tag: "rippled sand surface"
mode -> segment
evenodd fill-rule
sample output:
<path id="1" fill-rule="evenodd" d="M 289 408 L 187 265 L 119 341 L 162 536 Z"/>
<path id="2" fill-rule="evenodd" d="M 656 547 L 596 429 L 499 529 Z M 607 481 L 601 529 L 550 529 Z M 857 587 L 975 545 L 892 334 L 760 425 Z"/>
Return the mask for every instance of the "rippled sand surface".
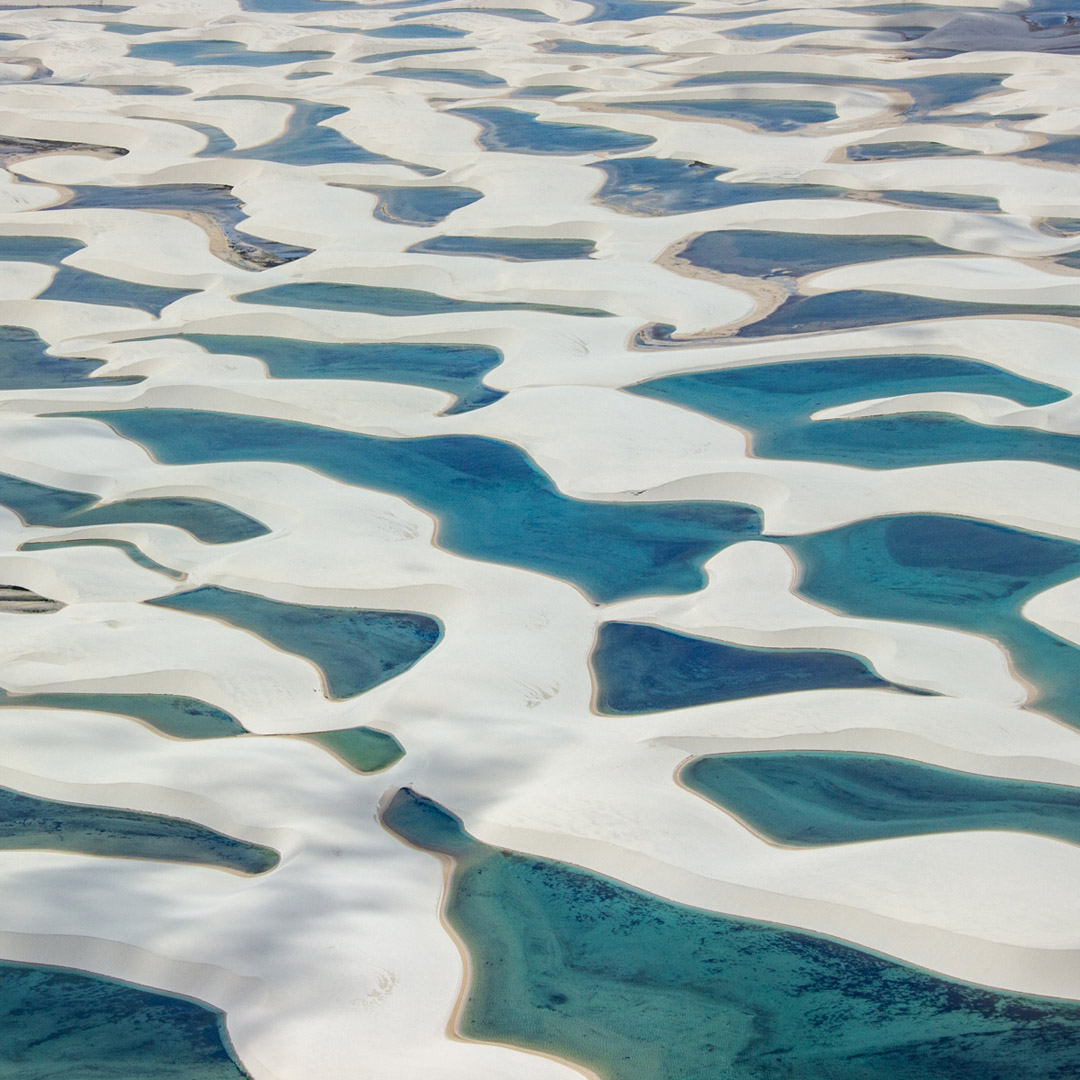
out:
<path id="1" fill-rule="evenodd" d="M 0 1030 L 0 1074 L 13 1080 L 382 1080 L 387 1077 L 643 1080 L 1073 1080 L 1079 1073 L 1080 583 L 1080 11 L 1071 0 L 780 7 L 758 0 L 119 0 L 115 4 L 0 4 Z"/>

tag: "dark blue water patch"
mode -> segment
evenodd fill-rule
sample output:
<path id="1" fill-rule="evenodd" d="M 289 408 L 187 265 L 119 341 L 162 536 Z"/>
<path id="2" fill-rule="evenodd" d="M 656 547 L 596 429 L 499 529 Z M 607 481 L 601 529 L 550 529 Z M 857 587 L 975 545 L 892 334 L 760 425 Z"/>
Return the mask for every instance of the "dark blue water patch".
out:
<path id="1" fill-rule="evenodd" d="M 279 265 L 299 259 L 310 253 L 310 249 L 283 242 L 254 237 L 241 229 L 246 220 L 245 205 L 228 186 L 207 184 L 163 184 L 132 186 L 81 185 L 70 188 L 73 196 L 62 205 L 64 209 L 83 208 L 106 208 L 151 211 L 177 211 L 205 216 L 223 233 L 230 250 L 246 263 L 260 267 Z M 211 154 L 209 145 L 199 156 Z"/>
<path id="2" fill-rule="evenodd" d="M 368 37 L 401 39 L 408 38 L 459 38 L 467 36 L 468 31 L 459 29 L 435 25 L 423 24 L 398 24 L 375 29 L 362 31 Z"/>
<path id="3" fill-rule="evenodd" d="M 268 847 L 240 840 L 192 821 L 153 813 L 61 801 L 26 794 L 6 787 L 0 787 L 0 850 L 51 850 L 89 855 L 156 860 L 212 866 L 247 874 L 260 874 L 273 868 L 281 860 L 277 852 Z"/>
<path id="4" fill-rule="evenodd" d="M 364 774 L 381 772 L 395 764 L 405 756 L 405 750 L 397 739 L 389 733 L 368 727 L 356 727 L 343 730 L 305 733 L 299 737 L 323 747 L 351 769 Z"/>
<path id="5" fill-rule="evenodd" d="M 193 129 L 206 137 L 207 143 L 206 147 L 194 156 L 198 157 L 215 157 L 230 153 L 236 149 L 236 142 L 219 127 L 188 121 L 183 121 L 184 125 Z"/>
<path id="6" fill-rule="evenodd" d="M 239 0 L 241 10 L 263 13 L 283 14 L 292 13 L 315 13 L 332 10 L 355 9 L 360 6 L 348 0 Z"/>
<path id="7" fill-rule="evenodd" d="M 327 59 L 333 56 L 333 52 L 304 50 L 278 51 L 256 51 L 237 41 L 192 39 L 184 40 L 173 39 L 165 41 L 132 44 L 127 54 L 134 58 L 163 61 L 185 67 L 200 65 L 264 67 Z"/>
<path id="8" fill-rule="evenodd" d="M 357 189 L 375 195 L 378 201 L 373 212 L 377 219 L 391 223 L 430 227 L 442 223 L 454 211 L 477 201 L 484 196 L 482 191 L 473 188 L 450 186 L 420 187 L 365 185 L 356 185 Z"/>
<path id="9" fill-rule="evenodd" d="M 921 236 L 905 235 L 857 235 L 814 233 L 791 233 L 765 230 L 727 229 L 699 234 L 680 250 L 679 256 L 694 265 L 729 274 L 750 277 L 796 277 L 835 267 L 890 259 L 949 255 L 956 256 L 958 252 Z"/>
<path id="10" fill-rule="evenodd" d="M 188 295 L 192 295 L 200 290 L 173 288 L 149 285 L 108 277 L 67 265 L 60 265 L 47 289 L 37 295 L 37 299 L 102 305 L 138 309 L 158 317 L 166 307 Z"/>
<path id="11" fill-rule="evenodd" d="M 476 256 L 502 259 L 512 261 L 544 261 L 589 258 L 595 251 L 595 244 L 592 240 L 572 238 L 530 238 L 451 236 L 440 236 L 425 240 L 411 246 L 407 251 L 441 254 Z"/>
<path id="12" fill-rule="evenodd" d="M 598 309 L 549 304 L 507 301 L 465 301 L 415 289 L 318 282 L 307 282 L 277 286 L 237 295 L 237 300 L 247 303 L 367 313 L 387 316 L 408 317 L 476 311 L 520 310 L 537 311 L 581 317 L 610 317 L 611 313 Z"/>
<path id="13" fill-rule="evenodd" d="M 605 55 L 656 55 L 660 52 L 655 48 L 647 46 L 620 45 L 611 43 L 598 43 L 565 39 L 548 42 L 545 51 L 560 54 Z"/>
<path id="14" fill-rule="evenodd" d="M 762 23 L 728 29 L 724 31 L 724 35 L 742 40 L 775 40 L 807 34 L 843 29 L 843 27 L 822 25 L 796 24 Z"/>
<path id="15" fill-rule="evenodd" d="M 680 905 L 572 865 L 481 844 L 447 810 L 408 789 L 401 789 L 383 812 L 383 824 L 412 845 L 454 858 L 444 916 L 470 954 L 470 976 L 457 1026 L 464 1038 L 517 1046 L 581 1064 L 601 1077 L 633 1080 L 1070 1080 L 1080 1073 L 1080 1006 L 1072 1002 L 994 990 L 943 977 L 828 937 Z"/>
<path id="16" fill-rule="evenodd" d="M 591 658 L 596 687 L 596 710 L 609 715 L 641 714 L 761 696 L 819 689 L 876 688 L 899 688 L 880 676 L 866 660 L 853 654 L 824 649 L 787 649 L 739 646 L 638 623 L 606 622 L 601 624 Z"/>
<path id="17" fill-rule="evenodd" d="M 870 325 L 882 325 L 932 319 L 992 316 L 1037 315 L 1035 316 L 1080 318 L 1080 308 L 1061 305 L 1033 305 L 952 301 L 869 290 L 846 290 L 807 297 L 793 296 L 765 318 L 740 328 L 736 335 L 740 337 L 758 337 L 775 335 L 808 333 Z M 657 336 L 665 341 L 666 331 Z"/>
<path id="18" fill-rule="evenodd" d="M 92 386 L 101 387 L 133 384 L 143 381 L 141 376 L 93 376 L 102 365 L 102 361 L 51 356 L 47 351 L 49 347 L 35 332 L 27 328 L 14 326 L 0 326 L 0 391 L 32 389 L 47 389 L 76 386 Z M 66 241 L 56 241 L 57 247 L 62 248 Z M 0 239 L 0 252 L 4 245 Z"/>
<path id="19" fill-rule="evenodd" d="M 580 24 L 605 21 L 619 21 L 628 22 L 663 15 L 691 5 L 682 0 L 588 0 L 593 9 L 592 14 L 576 22 Z"/>
<path id="20" fill-rule="evenodd" d="M 642 148 L 655 142 L 654 137 L 633 134 L 595 125 L 572 124 L 537 120 L 537 114 L 509 108 L 491 107 L 454 109 L 448 110 L 451 114 L 462 116 L 477 123 L 482 129 L 477 141 L 486 150 L 541 154 L 574 154 L 604 152 L 621 152 Z"/>
<path id="21" fill-rule="evenodd" d="M 851 144 L 845 150 L 847 160 L 856 162 L 930 158 L 962 156 L 968 157 L 981 155 L 979 151 L 953 146 L 934 141 L 896 141 L 875 143 Z"/>
<path id="22" fill-rule="evenodd" d="M 1003 830 L 1042 835 L 1080 845 L 1080 788 L 978 775 L 879 754 L 795 751 L 708 755 L 693 760 L 680 771 L 680 779 L 686 786 L 727 810 L 770 840 L 792 846 L 818 846 L 969 830 Z"/>
<path id="23" fill-rule="evenodd" d="M 904 112 L 907 117 L 921 116 L 938 109 L 968 102 L 999 88 L 1009 73 L 978 73 L 962 72 L 889 80 L 884 80 L 840 74 L 811 73 L 786 71 L 728 71 L 690 77 L 675 84 L 676 87 L 707 86 L 754 83 L 777 84 L 823 85 L 832 87 L 849 85 L 897 89 L 912 96 L 913 104 Z"/>
<path id="24" fill-rule="evenodd" d="M 68 528 L 102 524 L 139 523 L 168 525 L 183 529 L 206 544 L 232 543 L 268 534 L 267 526 L 229 506 L 204 499 L 174 496 L 129 498 L 101 504 L 95 495 L 39 484 L 0 472 L 0 504 L 12 510 L 26 525 Z"/>
<path id="25" fill-rule="evenodd" d="M 245 734 L 245 730 L 236 718 L 224 710 L 202 700 L 179 695 L 71 692 L 46 692 L 15 694 L 0 689 L 0 707 L 60 709 L 115 714 L 139 720 L 170 737 L 188 740 L 222 738 Z"/>
<path id="26" fill-rule="evenodd" d="M 1012 157 L 1074 165 L 1080 162 L 1080 136 L 1064 136 L 1048 135 L 1044 144 L 1014 153 Z"/>
<path id="27" fill-rule="evenodd" d="M 962 211 L 998 213 L 1001 205 L 995 197 L 945 192 L 939 192 L 900 190 L 884 190 L 879 193 L 883 200 L 903 205 Z"/>
<path id="28" fill-rule="evenodd" d="M 105 547 L 119 550 L 139 566 L 163 574 L 176 580 L 182 579 L 186 576 L 183 572 L 172 569 L 152 559 L 131 542 L 104 538 L 85 538 L 48 541 L 32 541 L 19 544 L 18 551 L 58 550 L 81 547 Z"/>
<path id="29" fill-rule="evenodd" d="M 259 636 L 280 650 L 305 657 L 322 672 L 330 698 L 340 700 L 354 697 L 409 670 L 442 639 L 442 626 L 436 619 L 416 613 L 295 604 L 272 600 L 255 594 L 211 586 L 203 586 L 196 589 L 149 600 L 149 604 L 211 617 Z"/>
<path id="30" fill-rule="evenodd" d="M 507 85 L 504 79 L 482 71 L 451 69 L 393 68 L 379 70 L 378 75 L 448 83 L 480 88 Z"/>
<path id="31" fill-rule="evenodd" d="M 517 89 L 511 92 L 509 98 L 533 98 L 552 99 L 559 98 L 574 93 L 581 92 L 584 88 L 575 86 L 563 85 L 544 85 L 540 86 L 528 86 Z"/>
<path id="32" fill-rule="evenodd" d="M 732 170 L 708 165 L 702 162 L 644 157 L 634 157 L 595 163 L 588 166 L 603 171 L 606 180 L 593 198 L 622 212 L 642 215 L 677 214 L 776 199 L 834 198 L 847 195 L 846 189 L 823 185 L 725 182 L 716 178 Z"/>
<path id="33" fill-rule="evenodd" d="M 225 1029 L 224 1014 L 203 1002 L 74 970 L 0 961 L 0 1056 L 9 1080 L 62 1080 L 79 1077 L 97 1080 L 133 1080 L 152 1077 L 164 1080 L 251 1080 L 249 1075 L 238 1062 Z"/>
<path id="34" fill-rule="evenodd" d="M 638 110 L 667 113 L 694 118 L 729 120 L 735 120 L 751 124 L 764 131 L 777 132 L 793 130 L 809 125 L 837 120 L 836 107 L 830 102 L 798 100 L 704 99 L 671 100 L 659 98 L 653 101 L 621 102 L 613 108 L 620 110 Z"/>
<path id="35" fill-rule="evenodd" d="M 1021 608 L 1034 594 L 1080 575 L 1080 543 L 961 517 L 927 514 L 876 517 L 817 534 L 781 538 L 800 563 L 799 591 L 812 600 L 848 614 L 933 625 L 993 637 L 1005 647 L 1018 674 L 1036 688 L 1035 707 L 1075 726 L 1080 726 L 1080 648 L 1022 618 Z"/>
<path id="36" fill-rule="evenodd" d="M 482 379 L 504 359 L 500 351 L 487 346 L 441 343 L 325 343 L 291 339 L 245 336 L 182 334 L 181 338 L 195 343 L 210 352 L 254 356 L 265 363 L 272 378 L 354 379 L 422 386 L 454 394 L 457 400 L 445 413 L 452 414 L 469 411 L 500 399 L 505 394 L 487 386 Z"/>
<path id="37" fill-rule="evenodd" d="M 949 357 L 905 354 L 766 364 L 663 377 L 627 388 L 630 392 L 685 407 L 739 427 L 750 433 L 752 453 L 761 458 L 814 461 L 865 468 L 889 469 L 987 459 L 1044 460 L 1080 468 L 1080 439 L 1031 429 L 986 426 L 944 414 L 915 413 L 812 421 L 810 416 L 820 410 L 895 395 L 940 392 L 986 394 L 1009 398 L 1025 408 L 1046 405 L 1068 397 L 1064 390 L 1017 376 L 986 363 Z"/>
<path id="38" fill-rule="evenodd" d="M 446 550 L 473 558 L 522 567 L 573 582 L 598 603 L 640 596 L 694 592 L 706 585 L 702 564 L 731 543 L 760 535 L 761 515 L 754 507 L 716 501 L 643 503 L 592 502 L 565 497 L 521 449 L 509 443 L 472 436 L 385 438 L 251 416 L 186 410 L 146 409 L 77 414 L 108 423 L 121 435 L 141 443 L 164 465 L 220 461 L 280 461 L 312 468 L 339 481 L 399 495 L 438 518 L 437 540 Z"/>

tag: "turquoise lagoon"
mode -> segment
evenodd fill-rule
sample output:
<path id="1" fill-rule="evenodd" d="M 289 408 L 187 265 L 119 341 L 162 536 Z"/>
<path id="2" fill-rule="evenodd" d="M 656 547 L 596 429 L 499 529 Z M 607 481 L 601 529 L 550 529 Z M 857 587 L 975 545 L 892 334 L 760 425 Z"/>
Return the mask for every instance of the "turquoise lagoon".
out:
<path id="1" fill-rule="evenodd" d="M 602 126 L 538 120 L 537 114 L 506 107 L 455 108 L 448 111 L 477 123 L 482 130 L 477 140 L 485 150 L 536 154 L 579 154 L 599 152 L 621 152 L 640 149 L 656 141 L 650 136 L 633 134 Z"/>
<path id="2" fill-rule="evenodd" d="M 376 74 L 398 78 L 409 78 L 424 81 L 442 82 L 476 88 L 507 86 L 506 81 L 499 77 L 479 70 L 408 68 L 390 68 L 381 70 Z"/>
<path id="3" fill-rule="evenodd" d="M 831 845 L 966 830 L 1007 830 L 1041 835 L 1080 844 L 1080 788 L 974 774 L 887 755 L 845 752 L 777 751 L 709 755 L 693 759 L 680 770 L 679 779 L 690 789 L 718 804 L 774 843 L 797 846 Z"/>
<path id="4" fill-rule="evenodd" d="M 99 856 L 157 860 L 205 865 L 247 874 L 260 874 L 273 868 L 279 861 L 279 854 L 269 847 L 243 841 L 192 821 L 159 814 L 52 800 L 0 787 L 0 850 L 49 850 Z"/>
<path id="5" fill-rule="evenodd" d="M 616 106 L 618 110 L 642 110 L 652 112 L 661 112 L 701 119 L 736 120 L 751 124 L 765 131 L 778 132 L 793 130 L 809 125 L 829 122 L 838 119 L 835 107 L 831 102 L 800 100 L 734 99 L 690 99 L 678 100 L 660 98 L 654 101 L 623 102 Z"/>
<path id="6" fill-rule="evenodd" d="M 564 496 L 523 451 L 509 443 L 472 436 L 384 438 L 250 416 L 189 410 L 153 409 L 70 414 L 102 421 L 147 448 L 165 464 L 250 460 L 287 462 L 312 468 L 337 480 L 403 496 L 438 518 L 437 541 L 448 550 L 470 557 L 523 567 L 568 580 L 600 603 L 634 596 L 691 592 L 704 586 L 703 562 L 729 544 L 761 535 L 761 514 L 748 505 L 715 501 L 651 503 L 590 502 Z"/>
<path id="7" fill-rule="evenodd" d="M 352 770 L 365 774 L 381 772 L 395 764 L 405 756 L 406 751 L 399 741 L 388 733 L 367 726 L 340 730 L 304 733 L 298 737 L 316 744 L 327 750 Z"/>
<path id="8" fill-rule="evenodd" d="M 929 514 L 910 514 L 872 518 L 820 533 L 776 538 L 792 552 L 801 567 L 797 590 L 813 601 L 855 616 L 898 620 L 940 626 L 992 637 L 1006 648 L 1017 674 L 1037 687 L 1033 706 L 1080 728 L 1080 648 L 1023 618 L 1019 610 L 1034 594 L 1080 575 L 1080 543 L 957 516 Z"/>
<path id="9" fill-rule="evenodd" d="M 541 261 L 588 258 L 595 252 L 595 244 L 592 240 L 573 238 L 538 238 L 451 236 L 437 236 L 411 246 L 407 251 L 504 259 L 511 261 Z"/>
<path id="10" fill-rule="evenodd" d="M 323 51 L 261 51 L 250 49 L 242 42 L 231 40 L 172 39 L 149 43 L 137 43 L 129 47 L 128 53 L 133 58 L 162 61 L 185 67 L 202 65 L 263 67 L 325 59 L 334 54 Z"/>
<path id="11" fill-rule="evenodd" d="M 102 361 L 51 356 L 47 351 L 49 347 L 32 329 L 15 326 L 0 326 L 0 390 L 43 389 L 78 386 L 105 386 L 128 385 L 142 381 L 141 377 L 95 376 L 96 370 L 102 366 Z M 0 243 L 0 259 L 3 250 Z"/>
<path id="12" fill-rule="evenodd" d="M 0 960 L 0 1056 L 5 1080 L 206 1080 L 251 1080 L 236 1058 L 225 1028 L 224 1014 L 203 1002 L 79 971 Z"/>
<path id="13" fill-rule="evenodd" d="M 58 550 L 81 547 L 105 547 L 119 550 L 139 566 L 160 573 L 177 580 L 185 578 L 185 573 L 166 566 L 152 559 L 131 542 L 105 538 L 82 538 L 80 539 L 62 539 L 51 541 L 30 541 L 19 544 L 18 551 Z"/>
<path id="14" fill-rule="evenodd" d="M 820 410 L 903 394 L 946 392 L 994 395 L 1016 401 L 1018 408 L 1045 405 L 1067 398 L 1065 390 L 1015 375 L 987 363 L 950 357 L 903 354 L 752 365 L 663 377 L 626 388 L 632 393 L 679 405 L 742 428 L 750 434 L 752 451 L 756 457 L 812 461 L 885 469 L 987 459 L 1034 460 L 1080 468 L 1080 439 L 1033 428 L 983 425 L 944 413 L 907 412 L 883 416 L 811 421 L 810 416 Z"/>
<path id="15" fill-rule="evenodd" d="M 1006 992 L 949 979 L 833 939 L 772 924 L 683 906 L 574 866 L 482 844 L 465 832 L 461 822 L 434 802 L 402 788 L 383 813 L 384 825 L 415 846 L 455 860 L 444 914 L 470 953 L 470 978 L 457 1027 L 466 1038 L 509 1044 L 554 1055 L 590 1068 L 604 1080 L 943 1080 L 1073 1080 L 1080 1070 L 1080 1004 Z"/>
<path id="16" fill-rule="evenodd" d="M 215 618 L 261 637 L 275 647 L 305 657 L 322 672 L 330 698 L 343 699 L 353 697 L 407 671 L 438 643 L 442 635 L 442 624 L 428 616 L 409 612 L 370 610 L 285 603 L 250 593 L 213 586 L 202 586 L 191 591 L 176 593 L 146 601 L 153 605 Z"/>
<path id="17" fill-rule="evenodd" d="M 601 624 L 590 660 L 596 686 L 596 707 L 600 713 L 619 715 L 654 712 L 766 695 L 820 689 L 907 689 L 882 678 L 867 660 L 849 653 L 825 649 L 788 649 L 742 646 L 639 623 L 607 622 Z"/>
<path id="18" fill-rule="evenodd" d="M 392 343 L 340 344 L 265 337 L 194 334 L 180 334 L 180 339 L 191 341 L 213 353 L 250 355 L 262 360 L 273 378 L 290 379 L 351 379 L 388 382 L 427 387 L 454 394 L 458 400 L 444 412 L 452 414 L 479 408 L 503 397 L 504 393 L 486 385 L 482 379 L 502 361 L 500 350 L 485 346 L 441 343 Z"/>
<path id="19" fill-rule="evenodd" d="M 482 192 L 474 188 L 442 186 L 424 187 L 357 185 L 358 189 L 377 196 L 378 200 L 374 213 L 375 218 L 392 223 L 425 226 L 432 226 L 442 222 L 457 209 L 471 204 L 482 198 Z"/>

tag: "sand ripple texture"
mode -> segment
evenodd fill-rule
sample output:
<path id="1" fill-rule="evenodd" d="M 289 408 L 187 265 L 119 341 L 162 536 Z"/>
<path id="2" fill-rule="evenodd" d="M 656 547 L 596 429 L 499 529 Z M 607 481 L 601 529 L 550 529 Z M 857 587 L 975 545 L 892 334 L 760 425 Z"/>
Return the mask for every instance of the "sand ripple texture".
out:
<path id="1" fill-rule="evenodd" d="M 1080 853 L 1067 822 L 1080 781 L 1080 475 L 1071 440 L 1080 434 L 1080 37 L 1068 6 L 964 3 L 803 5 L 660 0 L 143 0 L 121 5 L 0 6 L 0 785 L 32 798 L 196 824 L 190 836 L 281 855 L 263 873 L 231 872 L 209 857 L 86 852 L 15 829 L 0 853 L 0 960 L 74 969 L 193 999 L 221 1012 L 233 1062 L 185 1079 L 247 1072 L 257 1080 L 629 1076 L 514 1040 L 485 1040 L 460 1025 L 470 954 L 443 911 L 449 864 L 386 828 L 383 811 L 404 787 L 455 814 L 480 843 L 586 869 L 671 902 L 833 937 L 904 963 L 1009 992 L 1080 1000 Z M 1057 789 L 1035 826 L 1009 827 L 1007 813 L 868 828 L 862 842 L 785 845 L 679 779 L 685 763 L 706 755 L 860 753 Z M 868 779 L 858 804 L 890 813 Z"/>

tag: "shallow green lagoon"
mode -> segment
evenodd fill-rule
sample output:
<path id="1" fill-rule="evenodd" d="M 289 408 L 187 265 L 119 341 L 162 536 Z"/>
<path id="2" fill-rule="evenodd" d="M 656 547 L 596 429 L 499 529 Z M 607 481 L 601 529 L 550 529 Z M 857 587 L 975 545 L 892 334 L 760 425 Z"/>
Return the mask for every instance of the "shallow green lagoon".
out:
<path id="1" fill-rule="evenodd" d="M 37 708 L 50 708 L 109 713 L 132 717 L 148 724 L 164 734 L 181 739 L 200 739 L 229 737 L 246 733 L 245 729 L 231 714 L 202 700 L 179 695 L 90 692 L 44 692 L 14 695 L 0 688 L 0 707 Z"/>
<path id="2" fill-rule="evenodd" d="M 1052 837 L 1076 844 L 1080 842 L 1080 789 L 973 774 L 880 754 L 791 751 L 708 755 L 694 759 L 680 771 L 684 785 L 720 805 L 771 840 L 787 845 L 814 846 L 977 829 L 1018 831 Z"/>
<path id="3" fill-rule="evenodd" d="M 152 409 L 75 414 L 102 421 L 149 449 L 165 465 L 218 461 L 278 461 L 310 467 L 340 481 L 400 495 L 439 518 L 437 541 L 449 550 L 465 556 L 524 567 L 574 582 L 596 601 L 606 602 L 633 596 L 691 592 L 704 586 L 703 562 L 729 544 L 761 535 L 760 512 L 743 504 L 714 501 L 641 503 L 593 502 L 565 497 L 523 451 L 511 444 L 472 436 L 384 438 L 253 416 L 190 410 Z"/>
<path id="4" fill-rule="evenodd" d="M 472 976 L 459 1026 L 465 1036 L 549 1053 L 588 1066 L 604 1080 L 1073 1080 L 1080 1070 L 1080 1004 L 992 990 L 946 978 L 825 937 L 678 905 L 573 866 L 481 844 L 465 832 L 460 821 L 429 800 L 403 788 L 384 811 L 384 824 L 413 845 L 455 858 L 445 916 L 469 949 Z"/>
<path id="5" fill-rule="evenodd" d="M 1022 618 L 1019 610 L 1030 597 L 1058 583 L 1080 576 L 1080 543 L 960 517 L 927 513 L 872 518 L 825 532 L 777 538 L 796 556 L 801 568 L 797 590 L 817 603 L 860 617 L 892 619 L 941 626 L 996 638 L 1006 649 L 1018 674 L 1036 686 L 1035 707 L 1080 727 L 1080 648 Z"/>
<path id="6" fill-rule="evenodd" d="M 452 414 L 479 408 L 503 397 L 504 393 L 488 387 L 482 378 L 502 361 L 502 352 L 488 346 L 442 343 L 388 343 L 346 344 L 317 342 L 288 338 L 195 334 L 180 334 L 179 338 L 194 342 L 210 352 L 254 356 L 263 361 L 274 378 L 299 378 L 352 379 L 393 382 L 441 390 L 454 394 L 458 400 L 445 411 Z"/>
<path id="7" fill-rule="evenodd" d="M 135 544 L 125 541 L 103 538 L 86 538 L 82 539 L 66 539 L 51 541 L 30 541 L 19 545 L 19 551 L 62 550 L 66 548 L 91 547 L 105 547 L 119 550 L 139 566 L 163 574 L 176 580 L 184 579 L 185 574 L 157 562 L 141 551 Z"/>
<path id="8" fill-rule="evenodd" d="M 999 459 L 1043 461 L 1080 468 L 1080 438 L 1031 428 L 982 425 L 945 413 L 914 412 L 830 420 L 810 420 L 813 414 L 823 409 L 905 394 L 948 392 L 992 395 L 1008 398 L 1025 407 L 1045 405 L 1067 398 L 1067 391 L 1016 375 L 984 362 L 942 356 L 902 354 L 762 364 L 662 377 L 627 388 L 632 393 L 682 406 L 737 426 L 750 433 L 753 452 L 757 457 L 826 462 L 868 468 L 899 468 L 960 461 Z"/>
<path id="9" fill-rule="evenodd" d="M 6 1080 L 249 1080 L 249 1074 L 239 1065 L 226 1032 L 223 1014 L 206 1003 L 79 971 L 0 961 L 0 1075 Z"/>
<path id="10" fill-rule="evenodd" d="M 307 658 L 322 672 L 330 697 L 344 699 L 358 695 L 408 670 L 442 638 L 442 624 L 429 616 L 413 613 L 293 604 L 216 586 L 203 586 L 196 589 L 149 600 L 154 605 L 211 617 L 256 634 L 278 648 Z"/>
<path id="11" fill-rule="evenodd" d="M 825 649 L 786 649 L 740 646 L 638 623 L 606 622 L 601 624 L 591 658 L 596 684 L 596 702 L 599 712 L 610 714 L 644 713 L 766 695 L 829 688 L 902 688 L 878 675 L 868 661 L 853 654 Z"/>
<path id="12" fill-rule="evenodd" d="M 244 841 L 191 821 L 166 815 L 46 799 L 0 786 L 0 850 L 48 850 L 102 856 L 157 860 L 212 866 L 254 875 L 271 869 L 279 863 L 279 854 L 269 847 Z"/>
<path id="13" fill-rule="evenodd" d="M 367 727 L 358 727 L 344 730 L 304 733 L 300 737 L 323 747 L 353 770 L 366 774 L 384 771 L 405 756 L 405 750 L 397 739 L 389 733 Z"/>

